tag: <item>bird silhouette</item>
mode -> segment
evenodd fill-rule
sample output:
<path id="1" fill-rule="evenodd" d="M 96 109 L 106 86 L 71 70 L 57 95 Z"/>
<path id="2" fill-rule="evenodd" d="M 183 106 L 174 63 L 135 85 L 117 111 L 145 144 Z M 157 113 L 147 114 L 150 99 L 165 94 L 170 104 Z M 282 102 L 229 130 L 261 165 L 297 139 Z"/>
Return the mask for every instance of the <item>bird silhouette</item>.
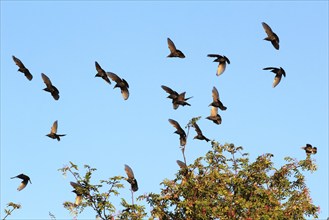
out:
<path id="1" fill-rule="evenodd" d="M 187 176 L 188 172 L 188 168 L 186 164 L 182 161 L 178 160 L 176 160 L 176 162 L 180 168 L 181 169 L 180 172 L 185 176 Z"/>
<path id="2" fill-rule="evenodd" d="M 116 82 L 116 86 L 115 84 L 114 88 L 119 88 L 121 89 L 121 93 L 124 100 L 127 100 L 129 97 L 129 89 L 128 91 L 129 86 L 128 82 L 124 79 L 117 76 L 115 73 L 111 72 L 107 72 L 107 74 L 112 80 Z"/>
<path id="3" fill-rule="evenodd" d="M 268 25 L 264 22 L 262 22 L 262 25 L 267 35 L 267 37 L 263 39 L 271 42 L 275 49 L 279 50 L 279 38 L 272 30 L 269 25 Z"/>
<path id="4" fill-rule="evenodd" d="M 128 176 L 127 181 L 127 182 L 131 184 L 131 189 L 134 193 L 135 192 L 138 190 L 138 185 L 137 181 L 134 176 L 134 174 L 132 170 L 129 166 L 125 164 L 124 166 L 126 167 L 124 168 L 127 175 Z"/>
<path id="5" fill-rule="evenodd" d="M 31 81 L 33 77 L 29 70 L 27 69 L 21 61 L 21 60 L 17 58 L 14 56 L 12 56 L 13 59 L 15 63 L 19 68 L 17 71 L 19 71 L 23 73 L 24 73 L 25 77 L 29 80 Z"/>
<path id="6" fill-rule="evenodd" d="M 283 68 L 282 67 L 278 68 L 272 67 L 265 67 L 267 68 L 263 68 L 263 70 L 272 70 L 270 71 L 276 74 L 274 78 L 273 85 L 272 85 L 274 89 L 280 82 L 283 74 L 284 77 L 286 77 L 286 74 Z"/>
<path id="7" fill-rule="evenodd" d="M 41 73 L 42 78 L 45 84 L 46 84 L 46 88 L 42 89 L 45 91 L 51 93 L 51 94 L 55 100 L 58 100 L 60 96 L 59 95 L 59 90 L 54 86 L 52 84 L 49 78 L 43 73 Z"/>
<path id="8" fill-rule="evenodd" d="M 316 154 L 317 152 L 317 147 L 314 147 L 310 144 L 305 144 L 307 145 L 301 148 L 304 149 L 307 155 Z"/>
<path id="9" fill-rule="evenodd" d="M 214 86 L 212 90 L 212 92 L 213 102 L 210 104 L 208 105 L 211 106 L 217 107 L 223 111 L 225 111 L 227 109 L 220 100 L 218 91 L 216 87 Z"/>
<path id="10" fill-rule="evenodd" d="M 211 57 L 216 57 L 216 59 L 212 61 L 214 62 L 218 62 L 219 63 L 217 69 L 216 75 L 218 76 L 220 75 L 225 71 L 226 67 L 226 63 L 230 64 L 230 60 L 225 56 L 224 56 L 217 54 L 209 54 L 206 56 Z"/>
<path id="11" fill-rule="evenodd" d="M 169 51 L 170 49 L 170 54 L 166 57 L 171 57 L 169 58 L 174 57 L 185 58 L 185 55 L 180 50 L 176 49 L 175 45 L 171 39 L 169 38 L 167 38 L 168 45 Z"/>
<path id="12" fill-rule="evenodd" d="M 201 130 L 196 122 L 194 122 L 192 126 L 193 126 L 197 134 L 194 138 L 195 139 L 204 140 L 208 142 L 211 140 L 207 138 L 203 135 L 203 134 Z"/>
<path id="13" fill-rule="evenodd" d="M 100 77 L 106 81 L 107 83 L 111 84 L 111 83 L 105 71 L 101 67 L 98 63 L 99 62 L 95 61 L 95 66 L 97 71 L 97 75 L 96 73 L 95 77 Z"/>
<path id="14" fill-rule="evenodd" d="M 206 117 L 206 119 L 208 119 L 212 121 L 214 122 L 212 123 L 219 124 L 217 125 L 221 124 L 222 120 L 220 115 L 218 113 L 218 108 L 213 106 L 212 105 L 211 110 L 210 116 Z"/>
<path id="15" fill-rule="evenodd" d="M 32 185 L 32 183 L 29 176 L 28 176 L 24 174 L 20 174 L 14 177 L 11 177 L 11 179 L 15 178 L 19 178 L 23 180 L 19 186 L 18 186 L 17 190 L 20 191 L 26 187 L 29 181 Z"/>
<path id="16" fill-rule="evenodd" d="M 67 135 L 65 134 L 57 134 L 58 121 L 56 120 L 53 124 L 51 128 L 51 129 L 50 133 L 45 136 L 48 136 L 49 138 L 56 139 L 59 141 L 60 141 L 60 137 Z"/>
<path id="17" fill-rule="evenodd" d="M 74 182 L 70 182 L 70 185 L 75 189 L 71 192 L 74 192 L 76 194 L 75 203 L 74 202 L 75 206 L 79 206 L 80 205 L 82 201 L 82 197 L 84 193 L 85 190 L 84 187 L 79 184 L 78 184 Z"/>
<path id="18" fill-rule="evenodd" d="M 178 122 L 172 119 L 168 119 L 169 123 L 175 127 L 176 129 L 176 131 L 174 133 L 178 134 L 180 137 L 180 144 L 181 146 L 185 146 L 186 144 L 186 134 L 185 132 L 181 127 Z"/>
<path id="19" fill-rule="evenodd" d="M 177 110 L 176 109 L 180 106 L 179 105 L 185 106 L 186 105 L 191 106 L 190 104 L 186 102 L 188 100 L 193 97 L 191 97 L 185 98 L 186 91 L 180 94 L 177 93 L 177 92 L 166 86 L 162 85 L 162 89 L 166 91 L 169 95 L 167 98 L 172 99 L 173 109 Z"/>

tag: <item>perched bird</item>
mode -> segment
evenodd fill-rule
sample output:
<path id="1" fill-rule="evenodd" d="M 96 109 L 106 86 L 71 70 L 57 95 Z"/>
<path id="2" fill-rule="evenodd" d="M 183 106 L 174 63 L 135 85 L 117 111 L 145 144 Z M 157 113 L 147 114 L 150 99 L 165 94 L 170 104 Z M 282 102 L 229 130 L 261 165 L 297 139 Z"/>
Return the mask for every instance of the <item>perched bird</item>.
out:
<path id="1" fill-rule="evenodd" d="M 112 80 L 116 82 L 116 86 L 115 84 L 114 88 L 119 88 L 121 89 L 121 93 L 124 100 L 127 100 L 129 96 L 129 92 L 128 87 L 129 89 L 129 84 L 127 83 L 125 79 L 118 77 L 115 73 L 109 72 L 107 72 L 107 74 Z"/>
<path id="2" fill-rule="evenodd" d="M 262 22 L 262 25 L 267 35 L 267 37 L 263 39 L 269 41 L 270 41 L 274 47 L 275 49 L 279 50 L 279 38 L 265 22 Z"/>
<path id="3" fill-rule="evenodd" d="M 180 94 L 177 93 L 177 92 L 166 86 L 162 85 L 162 89 L 166 91 L 169 95 L 167 98 L 172 99 L 173 107 L 176 110 L 179 106 L 180 105 L 184 106 L 186 105 L 190 106 L 190 104 L 186 102 L 189 99 L 193 97 L 185 98 L 186 91 Z"/>
<path id="4" fill-rule="evenodd" d="M 14 56 L 12 56 L 13 59 L 15 63 L 19 68 L 18 71 L 22 72 L 23 74 L 24 72 L 25 77 L 29 80 L 31 81 L 33 77 L 29 70 L 27 69 L 21 61 L 21 60 L 17 58 Z"/>
<path id="5" fill-rule="evenodd" d="M 42 89 L 45 90 L 43 91 L 50 92 L 54 99 L 57 100 L 58 100 L 60 96 L 59 95 L 59 90 L 54 86 L 52 84 L 49 78 L 43 73 L 41 73 L 42 78 L 45 84 L 46 84 L 46 88 Z"/>
<path id="6" fill-rule="evenodd" d="M 137 181 L 134 176 L 134 174 L 132 170 L 129 166 L 125 164 L 125 168 L 124 168 L 127 175 L 128 176 L 127 181 L 128 182 L 131 184 L 131 188 L 133 192 L 136 192 L 138 190 L 138 186 Z"/>
<path id="7" fill-rule="evenodd" d="M 210 104 L 208 105 L 211 106 L 217 107 L 223 111 L 224 111 L 228 108 L 224 106 L 220 100 L 218 91 L 216 87 L 214 86 L 212 90 L 212 92 L 213 102 Z"/>
<path id="8" fill-rule="evenodd" d="M 194 122 L 193 125 L 192 125 L 197 133 L 197 135 L 193 138 L 195 139 L 204 140 L 208 142 L 211 140 L 207 138 L 203 135 L 203 134 L 201 130 L 196 122 Z"/>
<path id="9" fill-rule="evenodd" d="M 304 149 L 307 155 L 316 154 L 317 152 L 317 147 L 314 147 L 310 144 L 305 144 L 307 145 L 303 147 L 300 149 Z"/>
<path id="10" fill-rule="evenodd" d="M 263 70 L 272 70 L 270 71 L 276 74 L 273 82 L 273 88 L 277 86 L 280 82 L 283 74 L 284 77 L 286 77 L 286 74 L 283 68 L 282 67 L 278 68 L 272 67 L 265 67 L 267 68 L 263 68 Z"/>
<path id="11" fill-rule="evenodd" d="M 168 120 L 170 124 L 174 126 L 176 129 L 176 131 L 174 133 L 178 134 L 180 137 L 180 144 L 181 146 L 185 146 L 186 144 L 186 134 L 185 132 L 181 127 L 178 122 L 172 119 L 170 119 Z"/>
<path id="12" fill-rule="evenodd" d="M 188 173 L 188 168 L 186 164 L 182 161 L 178 160 L 176 160 L 176 162 L 180 168 L 183 175 L 186 176 Z"/>
<path id="13" fill-rule="evenodd" d="M 208 119 L 212 121 L 214 122 L 212 123 L 219 124 L 217 125 L 221 124 L 222 120 L 220 115 L 218 113 L 218 108 L 213 106 L 212 105 L 210 116 L 206 117 L 206 119 Z"/>
<path id="14" fill-rule="evenodd" d="M 11 179 L 15 178 L 19 178 L 23 180 L 17 189 L 19 191 L 20 191 L 25 188 L 29 181 L 32 185 L 32 183 L 29 177 L 30 176 L 28 176 L 24 174 L 20 174 L 20 175 L 13 177 L 11 177 Z"/>
<path id="15" fill-rule="evenodd" d="M 82 197 L 84 192 L 84 188 L 81 185 L 74 182 L 70 182 L 70 185 L 75 189 L 71 192 L 74 192 L 76 194 L 75 203 L 73 203 L 77 206 L 79 206 L 80 205 L 82 201 Z"/>
<path id="16" fill-rule="evenodd" d="M 97 71 L 97 75 L 96 73 L 95 77 L 100 77 L 106 81 L 107 83 L 111 84 L 111 83 L 105 71 L 101 67 L 98 63 L 99 62 L 95 61 L 95 66 Z"/>
<path id="17" fill-rule="evenodd" d="M 175 45 L 171 39 L 169 38 L 167 38 L 168 45 L 169 51 L 170 49 L 170 54 L 166 57 L 174 57 L 185 58 L 185 56 L 180 50 L 176 49 Z"/>
<path id="18" fill-rule="evenodd" d="M 48 136 L 49 138 L 56 139 L 59 141 L 60 141 L 60 137 L 67 135 L 65 134 L 57 134 L 57 130 L 58 124 L 57 119 L 53 124 L 51 128 L 51 129 L 50 133 L 45 136 Z"/>
<path id="19" fill-rule="evenodd" d="M 216 74 L 218 76 L 220 75 L 225 71 L 226 67 L 226 63 L 230 64 L 230 60 L 225 56 L 220 55 L 216 54 L 209 54 L 206 56 L 211 57 L 216 57 L 216 59 L 212 62 L 217 62 L 219 63 L 218 66 Z"/>

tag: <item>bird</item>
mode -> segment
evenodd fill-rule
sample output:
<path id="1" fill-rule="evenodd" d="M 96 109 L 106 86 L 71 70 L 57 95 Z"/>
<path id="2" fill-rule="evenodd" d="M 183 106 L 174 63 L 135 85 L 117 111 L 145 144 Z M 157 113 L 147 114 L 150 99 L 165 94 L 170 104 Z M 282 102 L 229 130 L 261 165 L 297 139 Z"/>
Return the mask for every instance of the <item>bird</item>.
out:
<path id="1" fill-rule="evenodd" d="M 83 185 L 82 187 L 81 185 L 74 182 L 70 182 L 70 185 L 75 189 L 71 192 L 74 192 L 76 194 L 75 203 L 73 203 L 77 206 L 79 206 L 80 205 L 82 201 L 82 198 L 84 191 Z"/>
<path id="2" fill-rule="evenodd" d="M 209 139 L 203 135 L 202 131 L 201 130 L 196 122 L 194 122 L 193 125 L 192 125 L 197 133 L 197 135 L 192 139 L 194 139 L 204 140 L 208 142 L 211 140 Z"/>
<path id="3" fill-rule="evenodd" d="M 59 141 L 60 141 L 60 137 L 67 135 L 65 134 L 57 134 L 58 121 L 56 120 L 53 124 L 51 128 L 51 129 L 50 133 L 45 136 L 48 136 L 49 138 L 56 139 Z"/>
<path id="4" fill-rule="evenodd" d="M 177 93 L 177 92 L 166 86 L 162 85 L 162 89 L 166 91 L 169 95 L 167 98 L 172 99 L 173 109 L 177 110 L 176 109 L 180 106 L 179 105 L 185 106 L 186 105 L 191 106 L 190 104 L 186 102 L 188 100 L 193 97 L 191 97 L 185 98 L 186 91 L 180 94 Z"/>
<path id="5" fill-rule="evenodd" d="M 29 70 L 27 69 L 21 61 L 21 60 L 17 58 L 13 55 L 12 57 L 15 63 L 19 68 L 17 71 L 19 71 L 23 73 L 24 73 L 25 77 L 29 80 L 31 81 L 33 77 Z"/>
<path id="6" fill-rule="evenodd" d="M 272 85 L 274 89 L 280 82 L 283 74 L 284 77 L 286 77 L 286 74 L 283 68 L 282 67 L 278 68 L 272 67 L 265 67 L 267 68 L 263 68 L 263 70 L 272 70 L 270 71 L 276 74 L 273 82 L 273 85 Z"/>
<path id="7" fill-rule="evenodd" d="M 223 105 L 223 104 L 220 100 L 218 91 L 216 87 L 214 86 L 212 90 L 212 92 L 213 102 L 208 105 L 211 106 L 217 107 L 223 111 L 224 111 L 228 108 L 227 107 Z"/>
<path id="8" fill-rule="evenodd" d="M 185 55 L 180 50 L 176 49 L 175 45 L 171 39 L 169 38 L 167 38 L 168 45 L 169 51 L 170 49 L 170 54 L 166 57 L 171 57 L 169 58 L 174 57 L 185 58 Z"/>
<path id="9" fill-rule="evenodd" d="M 129 97 L 129 89 L 128 91 L 129 86 L 128 82 L 124 79 L 117 76 L 115 73 L 111 72 L 107 72 L 108 77 L 109 77 L 114 81 L 116 82 L 116 86 L 115 84 L 114 88 L 119 88 L 121 89 L 121 93 L 124 100 L 127 100 Z"/>
<path id="10" fill-rule="evenodd" d="M 134 193 L 135 192 L 138 190 L 138 185 L 137 181 L 134 176 L 134 174 L 132 170 L 129 166 L 125 164 L 124 166 L 126 167 L 124 168 L 126 173 L 128 177 L 126 180 L 127 180 L 127 182 L 131 184 L 131 189 Z"/>
<path id="11" fill-rule="evenodd" d="M 212 123 L 219 124 L 217 125 L 221 124 L 222 120 L 220 115 L 218 113 L 218 108 L 213 106 L 212 105 L 210 116 L 206 117 L 206 119 L 208 119 L 212 121 L 214 122 Z"/>
<path id="12" fill-rule="evenodd" d="M 220 75 L 225 71 L 226 67 L 226 63 L 230 64 L 230 61 L 226 56 L 222 55 L 224 56 L 217 54 L 209 54 L 206 56 L 211 57 L 216 57 L 216 59 L 212 62 L 217 62 L 219 63 L 218 66 L 216 74 L 218 76 Z"/>
<path id="13" fill-rule="evenodd" d="M 310 144 L 305 144 L 307 145 L 303 147 L 300 149 L 304 149 L 307 155 L 316 154 L 317 152 L 317 147 L 314 147 Z"/>
<path id="14" fill-rule="evenodd" d="M 23 174 L 20 174 L 14 177 L 11 177 L 11 179 L 15 178 L 19 178 L 23 180 L 17 189 L 19 191 L 20 191 L 26 187 L 29 181 L 32 185 L 32 183 L 29 176 L 26 175 L 22 173 Z"/>
<path id="15" fill-rule="evenodd" d="M 41 73 L 42 78 L 45 84 L 46 84 L 46 88 L 42 89 L 45 90 L 43 91 L 50 92 L 54 99 L 57 100 L 58 100 L 60 96 L 59 95 L 59 90 L 53 85 L 52 84 L 49 78 L 43 73 Z"/>
<path id="16" fill-rule="evenodd" d="M 188 168 L 186 164 L 182 161 L 178 160 L 176 160 L 176 164 L 177 163 L 181 170 L 180 172 L 185 176 L 187 176 L 188 172 Z"/>
<path id="17" fill-rule="evenodd" d="M 279 50 L 279 38 L 276 33 L 273 32 L 269 25 L 264 22 L 262 22 L 262 25 L 267 35 L 267 37 L 263 39 L 271 42 L 275 49 Z"/>
<path id="18" fill-rule="evenodd" d="M 178 134 L 180 137 L 180 144 L 181 146 L 185 146 L 186 144 L 186 134 L 185 132 L 181 127 L 178 122 L 172 119 L 168 119 L 169 123 L 175 127 L 176 129 L 176 131 L 174 133 Z"/>
<path id="19" fill-rule="evenodd" d="M 111 84 L 111 82 L 108 77 L 105 71 L 101 67 L 98 63 L 99 62 L 95 61 L 95 66 L 97 71 L 97 75 L 96 73 L 95 77 L 100 77 L 106 81 L 107 83 Z"/>

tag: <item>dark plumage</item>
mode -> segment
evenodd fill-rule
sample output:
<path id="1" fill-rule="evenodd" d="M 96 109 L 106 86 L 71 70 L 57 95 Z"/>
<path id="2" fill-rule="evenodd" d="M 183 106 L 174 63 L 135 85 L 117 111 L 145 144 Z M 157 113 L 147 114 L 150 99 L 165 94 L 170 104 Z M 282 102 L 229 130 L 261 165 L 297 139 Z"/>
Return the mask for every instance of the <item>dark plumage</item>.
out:
<path id="1" fill-rule="evenodd" d="M 282 67 L 278 68 L 272 67 L 265 67 L 267 68 L 263 68 L 263 70 L 272 70 L 270 71 L 276 74 L 273 82 L 273 88 L 277 86 L 280 82 L 283 74 L 284 77 L 286 77 L 286 74 L 283 68 Z"/>
<path id="2" fill-rule="evenodd" d="M 194 127 L 196 132 L 197 132 L 197 135 L 193 138 L 195 139 L 204 140 L 208 142 L 211 140 L 207 138 L 203 135 L 203 134 L 201 130 L 196 122 L 194 122 L 192 126 Z"/>
<path id="3" fill-rule="evenodd" d="M 129 89 L 128 91 L 129 85 L 125 79 L 118 77 L 115 73 L 109 72 L 107 72 L 107 74 L 112 80 L 116 82 L 116 86 L 115 84 L 114 88 L 119 88 L 121 89 L 121 93 L 124 100 L 127 100 L 129 97 Z"/>
<path id="4" fill-rule="evenodd" d="M 41 73 L 42 78 L 45 84 L 46 84 L 46 88 L 42 89 L 45 91 L 51 93 L 51 94 L 55 100 L 58 100 L 60 96 L 59 95 L 59 90 L 54 86 L 52 84 L 49 78 L 43 73 Z"/>
<path id="5" fill-rule="evenodd" d="M 180 137 L 180 144 L 181 146 L 185 146 L 186 144 L 186 134 L 185 132 L 181 127 L 178 122 L 172 119 L 170 119 L 168 120 L 170 124 L 174 126 L 176 129 L 176 131 L 174 133 L 178 134 Z"/>
<path id="6" fill-rule="evenodd" d="M 167 98 L 172 99 L 173 107 L 176 110 L 179 106 L 180 105 L 184 106 L 186 105 L 190 106 L 190 104 L 186 102 L 189 99 L 193 97 L 185 98 L 186 91 L 180 94 L 177 93 L 177 92 L 166 86 L 162 85 L 162 89 L 166 91 L 169 95 Z"/>
<path id="7" fill-rule="evenodd" d="M 75 201 L 75 205 L 78 206 L 81 204 L 83 195 L 85 190 L 84 189 L 81 185 L 74 182 L 70 182 L 70 185 L 75 189 L 71 192 L 74 192 L 76 195 Z"/>
<path id="8" fill-rule="evenodd" d="M 305 144 L 307 145 L 301 148 L 304 149 L 307 155 L 316 154 L 317 152 L 317 147 L 314 147 L 310 144 Z"/>
<path id="9" fill-rule="evenodd" d="M 176 49 L 175 45 L 171 39 L 169 38 L 167 38 L 168 45 L 169 51 L 170 49 L 170 54 L 166 57 L 174 57 L 185 58 L 185 56 L 180 50 Z"/>
<path id="10" fill-rule="evenodd" d="M 212 92 L 213 102 L 210 104 L 208 105 L 211 106 L 217 107 L 223 111 L 225 111 L 227 109 L 220 100 L 218 91 L 216 87 L 214 86 L 212 90 Z"/>
<path id="11" fill-rule="evenodd" d="M 212 62 L 217 62 L 219 63 L 218 66 L 216 74 L 218 76 L 220 75 L 225 71 L 226 67 L 226 63 L 230 64 L 230 60 L 225 56 L 224 56 L 217 54 L 209 54 L 206 56 L 211 57 L 216 57 L 216 59 Z"/>
<path id="12" fill-rule="evenodd" d="M 96 73 L 95 77 L 100 77 L 106 81 L 107 83 L 111 84 L 111 83 L 104 69 L 102 69 L 100 65 L 99 65 L 97 61 L 95 61 L 95 66 L 97 71 L 97 75 Z"/>
<path id="13" fill-rule="evenodd" d="M 279 50 L 279 38 L 265 22 L 262 22 L 262 25 L 267 35 L 267 37 L 263 39 L 269 41 L 270 41 L 274 47 L 275 49 Z"/>
<path id="14" fill-rule="evenodd" d="M 188 173 L 188 168 L 186 164 L 182 161 L 178 160 L 176 160 L 176 162 L 180 168 L 181 169 L 180 171 L 185 177 Z"/>
<path id="15" fill-rule="evenodd" d="M 218 108 L 213 106 L 212 105 L 210 116 L 206 117 L 206 119 L 208 119 L 214 122 L 214 123 L 219 125 L 220 123 L 221 125 L 222 120 L 220 115 L 218 113 Z"/>
<path id="16" fill-rule="evenodd" d="M 125 168 L 124 168 L 127 175 L 128 176 L 127 181 L 127 182 L 131 184 L 131 189 L 134 193 L 135 192 L 138 190 L 138 185 L 137 181 L 134 176 L 134 174 L 131 168 L 127 165 L 125 165 Z"/>
<path id="17" fill-rule="evenodd" d="M 48 136 L 49 138 L 56 139 L 59 141 L 60 141 L 60 137 L 67 135 L 65 134 L 57 134 L 57 130 L 58 124 L 57 119 L 53 124 L 51 128 L 51 129 L 50 133 L 45 136 Z"/>
<path id="18" fill-rule="evenodd" d="M 32 185 L 32 183 L 29 177 L 30 176 L 28 176 L 24 174 L 21 174 L 14 177 L 11 177 L 11 179 L 15 178 L 19 178 L 23 180 L 17 189 L 19 191 L 20 191 L 25 188 L 29 181 Z"/>
<path id="19" fill-rule="evenodd" d="M 27 69 L 21 61 L 21 60 L 17 58 L 14 56 L 12 56 L 13 59 L 15 63 L 19 68 L 18 71 L 22 72 L 23 74 L 24 72 L 25 77 L 29 80 L 31 81 L 33 77 L 29 70 Z"/>

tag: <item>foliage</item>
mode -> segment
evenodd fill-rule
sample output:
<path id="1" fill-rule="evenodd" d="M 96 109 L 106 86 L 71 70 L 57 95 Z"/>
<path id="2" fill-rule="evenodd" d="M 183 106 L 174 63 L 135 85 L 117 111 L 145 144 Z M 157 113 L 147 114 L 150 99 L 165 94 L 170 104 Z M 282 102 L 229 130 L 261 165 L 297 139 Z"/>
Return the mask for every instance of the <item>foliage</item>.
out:
<path id="1" fill-rule="evenodd" d="M 10 216 L 15 209 L 19 209 L 22 207 L 20 206 L 22 205 L 18 204 L 12 202 L 10 202 L 6 205 L 8 206 L 6 207 L 10 209 L 4 209 L 5 215 L 6 216 L 2 219 L 4 220 L 9 216 Z M 10 206 L 11 208 L 11 209 L 9 208 Z"/>

